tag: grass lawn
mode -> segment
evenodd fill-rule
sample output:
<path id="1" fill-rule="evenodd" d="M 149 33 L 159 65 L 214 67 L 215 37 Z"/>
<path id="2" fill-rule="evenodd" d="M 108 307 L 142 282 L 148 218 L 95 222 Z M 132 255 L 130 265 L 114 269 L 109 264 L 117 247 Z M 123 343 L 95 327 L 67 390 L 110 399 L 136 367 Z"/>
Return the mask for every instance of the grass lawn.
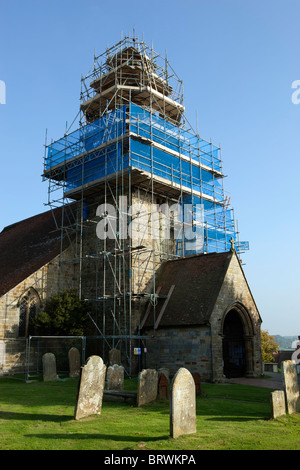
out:
<path id="1" fill-rule="evenodd" d="M 274 420 L 270 419 L 270 389 L 240 385 L 225 385 L 203 384 L 203 388 L 207 394 L 207 398 L 197 398 L 197 433 L 173 439 L 169 437 L 169 404 L 167 400 L 159 400 L 138 408 L 127 403 L 103 402 L 102 414 L 78 421 L 73 420 L 77 393 L 78 379 L 70 379 L 46 383 L 39 381 L 28 383 L 16 379 L 2 378 L 0 382 L 0 450 L 300 450 L 299 434 L 300 414 L 290 415 Z M 137 380 L 126 380 L 125 389 L 132 390 L 137 387 Z"/>

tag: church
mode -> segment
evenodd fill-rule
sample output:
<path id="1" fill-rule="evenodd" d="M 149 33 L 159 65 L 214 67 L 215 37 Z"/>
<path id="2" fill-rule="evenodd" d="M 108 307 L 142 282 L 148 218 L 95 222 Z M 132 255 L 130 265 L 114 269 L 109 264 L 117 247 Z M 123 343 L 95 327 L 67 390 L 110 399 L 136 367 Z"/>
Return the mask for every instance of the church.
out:
<path id="1" fill-rule="evenodd" d="M 180 366 L 199 373 L 204 380 L 219 381 L 238 376 L 259 376 L 262 372 L 260 329 L 261 319 L 242 267 L 241 255 L 248 247 L 248 242 L 241 242 L 235 226 L 232 207 L 223 187 L 224 174 L 220 148 L 199 136 L 186 120 L 182 83 L 167 60 L 137 38 L 127 36 L 99 56 L 95 55 L 93 69 L 82 79 L 79 127 L 65 132 L 63 137 L 46 145 L 43 180 L 48 183 L 48 211 L 8 226 L 0 233 L 0 373 L 8 373 L 25 368 L 27 339 L 34 335 L 32 320 L 54 294 L 75 288 L 80 299 L 87 300 L 92 306 L 90 316 L 96 331 L 102 357 L 106 363 L 110 349 L 119 348 L 127 375 L 134 376 L 143 368 L 168 367 L 173 375 Z"/>
<path id="2" fill-rule="evenodd" d="M 167 294 L 171 291 L 172 295 L 160 303 L 156 315 L 155 330 L 152 326 L 153 309 L 149 310 L 143 321 L 143 328 L 153 339 L 148 341 L 149 353 L 148 366 L 153 368 L 167 367 L 173 375 L 181 367 L 188 368 L 191 372 L 200 373 L 203 380 L 212 381 L 222 381 L 226 378 L 239 377 L 254 377 L 262 374 L 262 364 L 260 334 L 261 318 L 236 252 L 232 247 L 228 252 L 196 255 L 166 262 L 158 281 L 162 288 L 161 293 Z"/>

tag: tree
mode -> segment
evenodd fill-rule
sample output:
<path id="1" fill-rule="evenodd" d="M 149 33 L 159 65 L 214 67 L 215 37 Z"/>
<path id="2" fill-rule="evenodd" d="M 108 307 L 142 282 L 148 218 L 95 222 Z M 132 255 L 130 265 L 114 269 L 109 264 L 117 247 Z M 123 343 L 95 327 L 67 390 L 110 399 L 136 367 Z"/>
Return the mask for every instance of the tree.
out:
<path id="1" fill-rule="evenodd" d="M 80 299 L 79 298 L 75 290 L 70 290 L 55 295 L 46 302 L 45 307 L 34 319 L 34 326 L 38 335 L 57 336 L 82 336 L 84 333 L 89 319 L 88 317 L 91 307 L 89 303 Z"/>
<path id="2" fill-rule="evenodd" d="M 261 336 L 262 354 L 263 362 L 266 363 L 275 362 L 275 356 L 274 358 L 275 353 L 277 353 L 279 345 L 275 342 L 274 336 L 270 336 L 268 332 L 269 331 L 265 331 L 261 330 Z"/>

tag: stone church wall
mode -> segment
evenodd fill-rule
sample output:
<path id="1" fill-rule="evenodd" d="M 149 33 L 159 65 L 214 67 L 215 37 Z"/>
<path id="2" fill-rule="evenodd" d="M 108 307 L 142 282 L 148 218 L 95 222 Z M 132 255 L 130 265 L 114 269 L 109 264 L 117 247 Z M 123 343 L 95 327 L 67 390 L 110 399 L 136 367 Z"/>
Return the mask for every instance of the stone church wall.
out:
<path id="1" fill-rule="evenodd" d="M 120 193 L 123 197 L 127 197 L 126 203 L 134 208 L 132 217 L 128 216 L 128 211 L 124 209 L 127 237 L 120 241 L 121 248 L 125 252 L 115 255 L 119 246 L 114 239 L 108 238 L 102 239 L 98 236 L 97 225 L 102 231 L 104 226 L 110 227 L 110 237 L 114 231 L 119 231 L 119 226 L 114 226 L 114 217 L 109 218 L 113 227 L 100 215 L 102 211 L 101 206 L 105 211 L 104 200 L 104 193 L 87 200 L 88 218 L 89 222 L 85 223 L 85 228 L 82 235 L 82 257 L 81 276 L 82 298 L 90 299 L 105 298 L 102 302 L 93 302 L 94 313 L 93 318 L 102 334 L 106 336 L 115 335 L 137 335 L 139 325 L 149 299 L 146 295 L 154 292 L 153 275 L 157 273 L 164 262 L 174 253 L 175 246 L 170 229 L 170 238 L 166 239 L 165 234 L 167 220 L 162 213 L 156 212 L 154 221 L 152 203 L 160 207 L 164 204 L 173 205 L 174 201 L 151 193 L 140 188 L 132 187 L 131 194 L 127 192 Z M 107 193 L 105 202 L 115 209 L 116 202 L 120 203 Z M 132 368 L 137 371 L 138 358 L 132 355 Z M 131 354 L 138 345 L 137 341 L 131 340 Z M 153 222 L 156 229 L 156 237 L 153 241 L 152 232 Z M 133 293 L 131 305 L 129 305 L 129 292 Z M 125 343 L 121 341 L 118 346 L 125 349 Z M 104 352 L 105 360 L 108 356 L 108 349 Z M 143 245 L 144 249 L 135 249 Z M 95 257 L 98 252 L 103 254 Z M 100 332 L 95 330 L 95 335 Z M 106 251 L 107 256 L 103 255 Z"/>
<path id="2" fill-rule="evenodd" d="M 192 372 L 198 372 L 203 380 L 221 382 L 227 379 L 224 374 L 223 341 L 223 324 L 227 313 L 233 309 L 238 311 L 241 317 L 244 332 L 243 339 L 245 347 L 245 355 L 247 363 L 246 376 L 259 376 L 262 372 L 261 340 L 260 331 L 261 319 L 240 265 L 236 255 L 234 253 L 230 263 L 210 318 L 210 325 L 178 327 L 159 327 L 153 335 L 153 330 L 147 329 L 147 334 L 156 338 L 144 340 L 148 350 L 146 354 L 147 367 L 156 368 L 165 367 L 169 369 L 172 376 L 181 367 L 185 367 Z"/>
<path id="3" fill-rule="evenodd" d="M 237 256 L 233 256 L 214 308 L 210 321 L 212 333 L 213 374 L 216 380 L 222 379 L 223 375 L 222 326 L 227 312 L 233 307 L 241 310 L 241 317 L 244 324 L 244 337 L 246 350 L 246 354 L 248 362 L 247 367 L 247 375 L 252 376 L 259 376 L 262 372 L 261 336 L 260 333 L 261 319 L 250 290 L 238 260 Z"/>
<path id="4" fill-rule="evenodd" d="M 180 367 L 185 367 L 192 373 L 199 373 L 202 380 L 212 380 L 212 369 L 211 338 L 210 329 L 207 325 L 190 328 L 162 328 L 157 330 L 154 339 L 150 339 L 145 341 L 147 348 L 146 359 L 145 357 L 147 367 L 157 369 L 163 367 L 169 368 L 172 377 Z M 148 330 L 149 337 L 153 333 Z"/>
<path id="5" fill-rule="evenodd" d="M 19 371 L 24 371 L 25 365 L 26 339 L 19 336 L 20 305 L 19 304 L 22 297 L 30 289 L 34 289 L 40 301 L 37 304 L 37 311 L 41 309 L 46 299 L 49 298 L 60 290 L 65 290 L 77 287 L 76 275 L 73 264 L 69 263 L 63 263 L 63 267 L 59 271 L 59 264 L 70 257 L 70 249 L 67 249 L 63 254 L 56 257 L 51 261 L 35 272 L 13 288 L 0 298 L 0 374 L 11 373 Z"/>
<path id="6" fill-rule="evenodd" d="M 118 251 L 118 244 L 112 238 L 100 239 L 97 235 L 97 225 L 102 219 L 96 215 L 97 208 L 104 204 L 104 198 L 99 196 L 98 201 L 90 199 L 88 202 L 89 220 L 93 220 L 95 224 L 92 224 L 83 231 L 82 242 L 82 261 L 81 273 L 83 298 L 93 299 L 105 296 L 112 298 L 105 301 L 105 322 L 102 317 L 103 306 L 99 301 L 97 308 L 97 320 L 102 333 L 106 335 L 117 334 L 136 334 L 148 298 L 142 296 L 146 293 L 153 293 L 153 274 L 157 273 L 163 262 L 168 259 L 169 254 L 174 254 L 174 240 L 165 239 L 165 232 L 166 220 L 162 215 L 157 213 L 155 223 L 157 230 L 156 240 L 152 240 L 151 231 L 152 222 L 151 215 L 152 211 L 151 204 L 161 205 L 166 203 L 172 205 L 173 201 L 157 196 L 152 197 L 150 193 L 138 188 L 132 188 L 131 196 L 124 194 L 129 205 L 129 200 L 135 208 L 140 207 L 140 213 L 135 212 L 132 218 L 126 217 L 126 225 L 128 236 L 119 242 L 125 254 L 113 255 L 108 253 Z M 133 294 L 131 308 L 131 316 L 129 319 L 129 302 L 124 309 L 124 300 L 122 296 L 124 292 Z M 115 208 L 115 201 L 112 197 L 106 196 L 106 202 Z M 92 254 L 107 252 L 108 256 L 103 255 L 93 259 Z M 116 305 L 113 298 L 122 292 L 120 297 Z M 132 230 L 130 233 L 128 225 L 131 221 Z M 144 249 L 135 249 L 140 246 L 144 246 Z M 129 254 L 129 247 L 131 247 L 131 257 Z M 131 332 L 127 329 L 131 326 Z M 113 217 L 109 220 L 114 221 Z"/>

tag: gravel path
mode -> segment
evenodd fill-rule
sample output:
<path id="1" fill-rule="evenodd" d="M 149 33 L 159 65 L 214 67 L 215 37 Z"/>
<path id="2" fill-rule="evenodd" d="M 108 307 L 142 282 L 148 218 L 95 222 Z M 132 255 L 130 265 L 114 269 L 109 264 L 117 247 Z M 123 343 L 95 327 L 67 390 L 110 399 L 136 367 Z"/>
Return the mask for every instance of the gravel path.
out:
<path id="1" fill-rule="evenodd" d="M 282 377 L 281 373 L 266 372 L 265 375 L 271 378 L 248 378 L 244 377 L 238 378 L 233 378 L 228 382 L 233 383 L 247 385 L 251 385 L 260 387 L 271 388 L 277 390 L 283 390 L 283 386 Z M 299 389 L 300 387 L 300 376 L 298 376 L 298 377 Z"/>

